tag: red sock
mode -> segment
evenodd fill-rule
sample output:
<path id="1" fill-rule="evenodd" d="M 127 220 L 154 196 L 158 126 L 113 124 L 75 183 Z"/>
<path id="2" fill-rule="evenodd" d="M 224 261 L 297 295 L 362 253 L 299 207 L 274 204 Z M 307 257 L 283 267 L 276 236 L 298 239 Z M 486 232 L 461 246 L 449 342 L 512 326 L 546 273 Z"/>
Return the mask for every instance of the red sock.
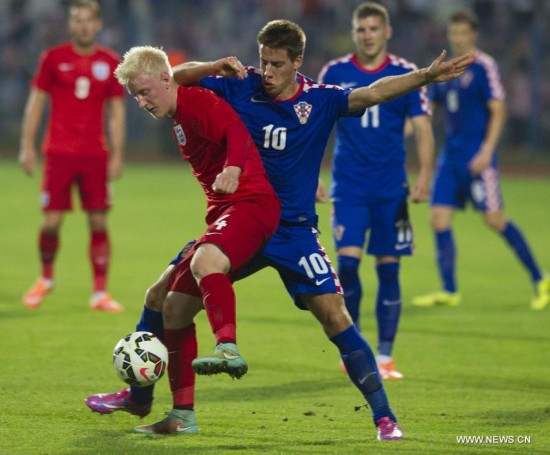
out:
<path id="1" fill-rule="evenodd" d="M 90 260 L 92 264 L 94 292 L 98 292 L 105 291 L 106 287 L 107 272 L 108 270 L 110 259 L 110 245 L 108 235 L 106 231 L 92 231 L 91 234 L 90 245 L 89 250 Z"/>
<path id="2" fill-rule="evenodd" d="M 184 407 L 194 408 L 194 403 L 195 375 L 191 363 L 197 356 L 197 341 L 194 322 L 190 325 L 181 329 L 164 329 L 164 341 L 169 353 L 169 361 L 168 365 L 170 386 L 173 396 L 173 406 Z"/>
<path id="3" fill-rule="evenodd" d="M 202 278 L 199 284 L 201 292 L 203 296 L 203 302 L 212 330 L 216 337 L 217 344 L 227 342 L 236 343 L 236 300 L 234 291 L 231 283 L 228 277 L 221 273 L 214 273 Z"/>
<path id="4" fill-rule="evenodd" d="M 59 245 L 59 240 L 58 233 L 46 233 L 42 229 L 39 234 L 39 248 L 42 271 L 42 277 L 48 279 L 53 279 L 53 264 Z"/>

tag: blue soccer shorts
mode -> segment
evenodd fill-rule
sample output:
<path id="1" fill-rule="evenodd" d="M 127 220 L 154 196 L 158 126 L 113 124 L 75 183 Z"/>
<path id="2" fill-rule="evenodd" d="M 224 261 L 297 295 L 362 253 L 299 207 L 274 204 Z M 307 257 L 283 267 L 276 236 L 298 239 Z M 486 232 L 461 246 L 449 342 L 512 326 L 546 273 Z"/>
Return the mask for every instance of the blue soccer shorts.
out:
<path id="1" fill-rule="evenodd" d="M 333 202 L 332 225 L 333 237 L 336 250 L 349 246 L 364 247 L 368 235 L 367 254 L 375 256 L 408 256 L 412 254 L 414 245 L 414 237 L 408 211 L 407 192 L 402 195 L 391 199 L 379 199 L 373 198 L 369 201 L 363 203 L 340 200 Z"/>
<path id="2" fill-rule="evenodd" d="M 453 163 L 443 160 L 438 163 L 431 201 L 431 205 L 441 205 L 453 207 L 457 209 L 464 209 L 467 202 L 471 203 L 475 210 L 482 212 L 491 212 L 503 209 L 503 200 L 501 191 L 499 174 L 497 168 L 493 165 L 489 166 L 481 175 L 475 176 L 472 175 L 467 163 Z"/>
<path id="3" fill-rule="evenodd" d="M 299 300 L 299 295 L 304 294 L 317 295 L 334 293 L 343 294 L 339 280 L 330 260 L 319 240 L 319 231 L 311 226 L 279 226 L 278 230 L 269 241 L 264 250 L 232 275 L 233 280 L 240 280 L 268 266 L 275 268 L 278 272 L 289 294 L 299 308 L 304 309 L 304 304 Z"/>

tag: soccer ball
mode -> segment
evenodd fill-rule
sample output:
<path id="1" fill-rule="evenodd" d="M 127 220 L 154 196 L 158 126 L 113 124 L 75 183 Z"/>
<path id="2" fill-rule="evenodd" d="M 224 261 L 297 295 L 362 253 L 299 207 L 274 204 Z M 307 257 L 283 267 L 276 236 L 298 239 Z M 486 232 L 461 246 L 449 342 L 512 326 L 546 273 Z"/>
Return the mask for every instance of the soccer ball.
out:
<path id="1" fill-rule="evenodd" d="M 114 368 L 118 376 L 126 383 L 132 386 L 143 387 L 148 386 L 156 382 L 162 377 L 166 370 L 168 363 L 168 351 L 160 339 L 153 334 L 148 332 L 139 331 L 128 334 L 117 343 L 114 349 L 113 356 L 113 362 Z"/>

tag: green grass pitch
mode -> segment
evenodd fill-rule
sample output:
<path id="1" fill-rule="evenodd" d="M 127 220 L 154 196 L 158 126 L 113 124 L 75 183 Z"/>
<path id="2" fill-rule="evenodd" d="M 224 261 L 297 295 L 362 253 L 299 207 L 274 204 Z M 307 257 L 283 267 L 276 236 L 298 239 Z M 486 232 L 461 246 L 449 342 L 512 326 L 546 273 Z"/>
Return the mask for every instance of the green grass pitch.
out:
<path id="1" fill-rule="evenodd" d="M 337 351 L 322 333 L 314 318 L 294 308 L 275 272 L 267 269 L 237 285 L 240 348 L 251 369 L 239 382 L 225 376 L 197 378 L 196 408 L 200 431 L 197 436 L 147 437 L 130 433 L 139 419 L 121 413 L 105 416 L 90 413 L 83 401 L 91 393 L 116 391 L 123 386 L 111 368 L 111 350 L 120 337 L 133 330 L 141 310 L 144 292 L 184 242 L 202 232 L 205 203 L 200 189 L 185 165 L 128 165 L 124 177 L 113 185 L 115 206 L 110 218 L 113 252 L 109 290 L 127 309 L 122 315 L 104 314 L 89 311 L 91 275 L 87 254 L 88 239 L 85 216 L 78 210 L 65 218 L 56 268 L 56 290 L 36 312 L 23 308 L 20 295 L 38 275 L 37 245 L 39 178 L 28 179 L 13 161 L 0 161 L 0 284 L 1 367 L 0 372 L 0 454 L 65 454 L 278 453 L 282 454 L 361 453 L 550 453 L 550 308 L 538 313 L 528 309 L 532 291 L 527 275 L 500 238 L 489 231 L 475 213 L 456 214 L 455 223 L 458 252 L 458 279 L 464 302 L 457 308 L 417 309 L 409 304 L 414 295 L 438 289 L 427 205 L 411 206 L 417 245 L 415 256 L 402 261 L 403 314 L 394 356 L 406 380 L 386 383 L 388 395 L 407 438 L 394 444 L 375 441 L 375 430 L 360 395 L 339 369 Z M 543 268 L 550 269 L 550 188 L 547 177 L 503 177 L 507 212 L 525 232 Z M 367 339 L 377 345 L 373 306 L 376 282 L 371 258 L 364 259 L 361 272 L 364 285 L 362 323 Z M 158 385 L 153 411 L 143 422 L 159 420 L 172 404 L 165 377 Z M 197 319 L 200 354 L 212 351 L 214 343 L 204 314 Z M 330 206 L 320 205 L 322 242 L 334 260 L 329 224 Z M 483 443 L 458 443 L 460 436 L 482 436 Z"/>

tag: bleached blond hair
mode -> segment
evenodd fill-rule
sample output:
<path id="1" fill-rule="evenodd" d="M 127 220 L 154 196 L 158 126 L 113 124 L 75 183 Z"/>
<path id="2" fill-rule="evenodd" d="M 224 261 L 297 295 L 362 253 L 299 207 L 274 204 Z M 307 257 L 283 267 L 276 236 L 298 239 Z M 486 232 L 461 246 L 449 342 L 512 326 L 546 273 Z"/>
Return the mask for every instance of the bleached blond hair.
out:
<path id="1" fill-rule="evenodd" d="M 121 85 L 127 86 L 130 80 L 142 74 L 157 76 L 164 72 L 169 73 L 172 77 L 172 70 L 166 53 L 162 49 L 151 46 L 137 46 L 131 48 L 124 54 L 122 62 L 118 65 L 114 72 L 116 78 Z"/>

